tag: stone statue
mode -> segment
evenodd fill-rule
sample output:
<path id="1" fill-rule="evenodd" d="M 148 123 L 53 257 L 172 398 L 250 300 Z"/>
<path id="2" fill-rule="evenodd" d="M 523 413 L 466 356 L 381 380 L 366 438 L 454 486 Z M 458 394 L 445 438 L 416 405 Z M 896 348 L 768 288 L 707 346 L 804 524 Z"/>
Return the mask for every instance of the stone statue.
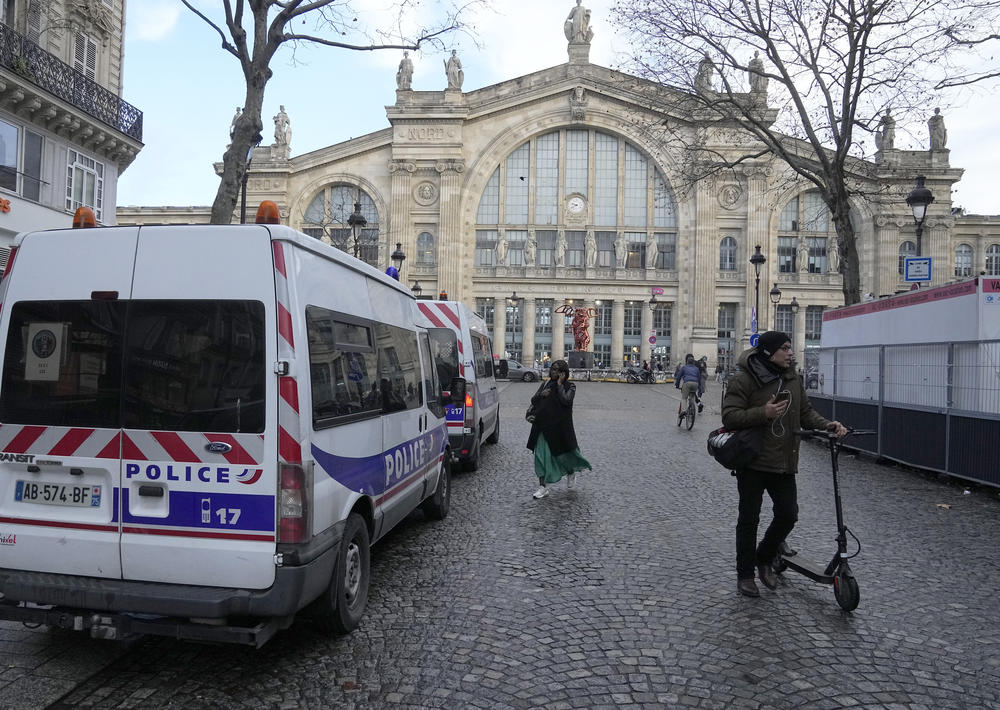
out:
<path id="1" fill-rule="evenodd" d="M 839 241 L 837 237 L 832 237 L 830 241 L 828 249 L 829 272 L 834 274 L 840 272 L 840 256 Z"/>
<path id="2" fill-rule="evenodd" d="M 567 241 L 564 232 L 560 230 L 557 234 L 557 238 L 555 248 L 555 255 L 554 257 L 556 266 L 565 266 L 565 254 L 567 246 Z"/>
<path id="3" fill-rule="evenodd" d="M 809 256 L 809 247 L 805 239 L 801 237 L 798 244 L 798 259 L 797 270 L 801 272 L 808 272 Z"/>
<path id="4" fill-rule="evenodd" d="M 767 93 L 768 78 L 765 74 L 765 68 L 763 62 L 759 56 L 759 51 L 755 51 L 754 57 L 749 61 L 748 68 L 750 88 L 752 93 Z"/>
<path id="5" fill-rule="evenodd" d="M 567 40 L 572 43 L 590 43 L 594 34 L 590 25 L 591 11 L 581 6 L 582 0 L 576 0 L 576 5 L 569 14 L 564 24 L 564 30 Z"/>
<path id="6" fill-rule="evenodd" d="M 404 56 L 400 62 L 396 76 L 397 86 L 397 90 L 410 90 L 414 66 L 411 60 L 409 59 L 408 52 L 404 52 Z"/>
<path id="7" fill-rule="evenodd" d="M 943 115 L 940 114 L 940 108 L 935 108 L 935 113 L 928 121 L 928 125 L 930 136 L 930 150 L 941 150 L 945 149 L 947 140 L 947 131 L 945 127 Z"/>
<path id="8" fill-rule="evenodd" d="M 447 88 L 450 90 L 461 90 L 464 79 L 464 73 L 461 62 L 457 56 L 456 50 L 452 50 L 451 57 L 444 63 L 447 79 Z"/>
<path id="9" fill-rule="evenodd" d="M 647 239 L 646 248 L 645 268 L 654 268 L 656 264 L 656 260 L 658 249 L 656 237 L 654 233 L 650 233 Z"/>
<path id="10" fill-rule="evenodd" d="M 290 145 L 291 134 L 290 121 L 283 105 L 279 106 L 279 113 L 273 117 L 275 129 L 274 130 L 275 144 L 279 146 L 286 146 Z"/>
<path id="11" fill-rule="evenodd" d="M 242 111 L 242 107 L 236 107 L 236 111 L 231 123 L 229 134 L 232 141 L 236 129 L 236 125 L 240 118 Z"/>
<path id="12" fill-rule="evenodd" d="M 616 262 L 619 268 L 623 268 L 626 266 L 628 255 L 628 250 L 626 241 L 623 233 L 618 233 L 615 243 Z"/>
<path id="13" fill-rule="evenodd" d="M 498 240 L 496 248 L 497 265 L 506 265 L 508 246 L 507 241 L 503 235 L 501 235 Z"/>
<path id="14" fill-rule="evenodd" d="M 712 81 L 714 68 L 712 62 L 707 53 L 699 63 L 696 75 L 694 81 L 694 85 L 695 91 L 700 93 L 712 91 Z"/>
<path id="15" fill-rule="evenodd" d="M 889 150 L 894 148 L 895 121 L 890 114 L 890 109 L 887 108 L 884 114 L 879 121 L 879 129 L 875 134 L 876 146 L 878 150 Z"/>
<path id="16" fill-rule="evenodd" d="M 597 246 L 593 230 L 589 230 L 586 234 L 585 245 L 586 266 L 591 267 L 596 266 L 597 260 Z"/>
<path id="17" fill-rule="evenodd" d="M 526 242 L 524 248 L 524 260 L 526 266 L 534 266 L 536 254 L 536 243 L 533 235 L 529 235 L 529 238 Z"/>

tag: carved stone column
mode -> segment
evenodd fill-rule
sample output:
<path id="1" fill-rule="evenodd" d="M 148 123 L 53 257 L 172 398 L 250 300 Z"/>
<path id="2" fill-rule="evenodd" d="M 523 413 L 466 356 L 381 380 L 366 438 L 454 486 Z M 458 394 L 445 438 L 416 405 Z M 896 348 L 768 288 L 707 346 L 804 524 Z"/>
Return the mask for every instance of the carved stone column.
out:
<path id="1" fill-rule="evenodd" d="M 396 243 L 400 243 L 408 259 L 404 264 L 404 268 L 411 258 L 415 258 L 416 250 L 415 237 L 409 227 L 411 223 L 410 213 L 411 199 L 411 178 L 415 170 L 415 164 L 411 162 L 398 160 L 390 160 L 388 167 L 391 178 L 391 187 L 387 252 L 387 256 L 394 251 Z M 401 273 L 401 280 L 406 281 Z"/>
<path id="2" fill-rule="evenodd" d="M 611 355 L 611 364 L 612 368 L 619 368 L 623 367 L 623 342 L 624 320 L 624 300 L 618 298 L 612 302 L 612 321 L 611 328 L 612 332 Z"/>
<path id="3" fill-rule="evenodd" d="M 536 301 L 534 297 L 523 299 L 522 326 L 522 364 L 531 367 L 535 358 L 534 351 L 535 353 L 534 343 L 536 314 Z"/>
<path id="4" fill-rule="evenodd" d="M 462 238 L 461 217 L 461 179 L 465 168 L 464 161 L 459 160 L 439 161 L 435 166 L 441 176 L 440 215 L 438 265 L 438 279 L 439 289 L 447 292 L 451 300 L 465 300 L 472 294 L 472 286 L 474 239 L 466 246 Z"/>
<path id="5" fill-rule="evenodd" d="M 738 345 L 732 349 L 738 352 L 748 346 L 752 309 L 757 305 L 757 291 L 755 273 L 749 259 L 758 243 L 768 260 L 760 269 L 760 312 L 758 316 L 758 331 L 763 332 L 767 330 L 768 299 L 770 267 L 776 262 L 776 252 L 772 251 L 769 231 L 770 211 L 767 199 L 769 168 L 755 167 L 744 170 L 747 182 L 747 237 L 745 249 L 741 249 L 742 267 L 747 275 L 747 283 L 744 313 L 737 313 L 737 332 L 744 333 Z"/>
<path id="6" fill-rule="evenodd" d="M 501 358 L 505 358 L 506 318 L 506 309 L 507 301 L 506 297 L 499 297 L 494 299 L 493 340 L 493 346 L 494 354 Z"/>
<path id="7" fill-rule="evenodd" d="M 903 221 L 890 216 L 881 215 L 875 218 L 875 242 L 877 246 L 876 260 L 874 269 L 875 281 L 873 294 L 876 298 L 882 295 L 890 295 L 894 293 L 901 279 L 898 270 L 899 246 L 903 240 L 900 234 L 899 229 Z"/>
<path id="8" fill-rule="evenodd" d="M 718 202 L 716 196 L 717 184 L 715 180 L 700 180 L 696 187 L 696 211 L 695 246 L 688 265 L 692 275 L 691 291 L 694 301 L 690 351 L 698 355 L 716 352 L 718 335 L 716 292 L 716 280 L 719 256 L 719 231 L 717 225 Z"/>
<path id="9" fill-rule="evenodd" d="M 552 344 L 550 354 L 551 360 L 563 359 L 565 355 L 565 314 L 553 312 L 552 333 Z M 553 308 L 558 308 L 560 304 L 556 302 Z"/>
<path id="10" fill-rule="evenodd" d="M 641 328 L 640 359 L 649 362 L 651 361 L 651 346 L 648 339 L 652 333 L 653 327 L 653 315 L 647 303 L 642 303 Z"/>
<path id="11" fill-rule="evenodd" d="M 589 348 L 592 353 L 595 348 L 595 332 L 596 318 L 587 318 L 587 330 L 589 337 Z M 587 300 L 581 301 L 580 307 L 587 309 L 592 307 L 596 307 L 594 300 Z"/>

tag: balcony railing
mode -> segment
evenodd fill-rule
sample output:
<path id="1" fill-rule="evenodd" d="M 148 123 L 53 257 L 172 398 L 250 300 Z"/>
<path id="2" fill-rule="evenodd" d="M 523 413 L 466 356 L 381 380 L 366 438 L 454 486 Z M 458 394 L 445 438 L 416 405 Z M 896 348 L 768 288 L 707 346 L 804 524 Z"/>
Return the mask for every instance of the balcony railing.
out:
<path id="1" fill-rule="evenodd" d="M 71 104 L 83 112 L 138 141 L 142 142 L 142 112 L 72 67 L 56 58 L 28 39 L 5 25 L 0 24 L 0 64 L 46 91 Z"/>

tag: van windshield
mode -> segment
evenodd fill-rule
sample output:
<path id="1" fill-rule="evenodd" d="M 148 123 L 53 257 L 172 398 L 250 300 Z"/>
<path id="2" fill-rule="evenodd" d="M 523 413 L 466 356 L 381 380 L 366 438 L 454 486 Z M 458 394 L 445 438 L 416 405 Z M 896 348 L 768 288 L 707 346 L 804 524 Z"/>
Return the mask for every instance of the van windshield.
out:
<path id="1" fill-rule="evenodd" d="M 0 422 L 33 425 L 219 432 L 263 432 L 264 426 L 265 357 L 264 308 L 260 302 L 244 301 L 64 301 L 20 302 L 13 305 L 5 352 L 0 395 Z"/>

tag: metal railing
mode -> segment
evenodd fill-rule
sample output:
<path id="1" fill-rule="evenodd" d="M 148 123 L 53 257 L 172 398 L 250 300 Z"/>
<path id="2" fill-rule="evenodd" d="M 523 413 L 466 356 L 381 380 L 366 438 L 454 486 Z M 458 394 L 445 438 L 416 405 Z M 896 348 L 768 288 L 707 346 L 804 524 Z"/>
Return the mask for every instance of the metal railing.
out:
<path id="1" fill-rule="evenodd" d="M 25 37 L 5 25 L 0 24 L 0 64 L 38 87 L 71 104 L 83 112 L 141 143 L 143 115 L 138 109 L 67 64 L 58 59 Z"/>

